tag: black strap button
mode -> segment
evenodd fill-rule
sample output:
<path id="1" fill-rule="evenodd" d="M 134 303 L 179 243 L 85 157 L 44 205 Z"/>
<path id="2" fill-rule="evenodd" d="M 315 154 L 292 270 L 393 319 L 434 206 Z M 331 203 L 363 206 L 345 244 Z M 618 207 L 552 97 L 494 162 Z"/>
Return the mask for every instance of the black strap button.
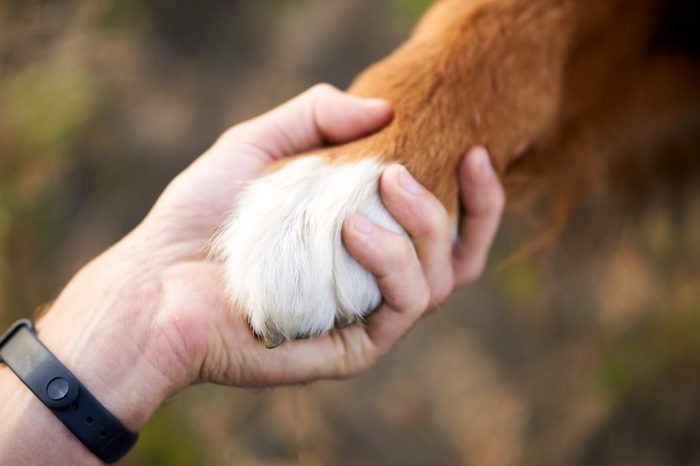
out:
<path id="1" fill-rule="evenodd" d="M 69 383 L 64 379 L 60 377 L 56 377 L 51 379 L 47 385 L 46 390 L 47 394 L 49 398 L 55 401 L 61 400 L 67 396 L 69 392 Z"/>

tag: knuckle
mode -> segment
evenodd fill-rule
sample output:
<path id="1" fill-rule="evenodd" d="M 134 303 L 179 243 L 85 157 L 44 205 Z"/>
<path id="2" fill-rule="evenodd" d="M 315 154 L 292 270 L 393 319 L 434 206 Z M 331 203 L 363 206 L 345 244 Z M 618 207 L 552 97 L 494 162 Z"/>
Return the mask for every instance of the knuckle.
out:
<path id="1" fill-rule="evenodd" d="M 485 260 L 480 260 L 464 269 L 461 274 L 460 284 L 465 285 L 470 284 L 476 281 L 481 278 L 485 269 Z"/>
<path id="2" fill-rule="evenodd" d="M 431 294 L 430 304 L 430 308 L 434 308 L 445 301 L 449 297 L 452 292 L 454 285 L 454 280 L 451 276 L 450 278 L 440 281 L 434 284 Z"/>
<path id="3" fill-rule="evenodd" d="M 415 256 L 413 247 L 409 240 L 405 238 L 396 238 L 396 239 L 387 243 L 386 248 L 388 256 L 396 263 L 405 264 L 411 261 Z"/>
<path id="4" fill-rule="evenodd" d="M 442 236 L 451 237 L 452 225 L 449 214 L 442 204 L 439 204 L 440 208 L 438 211 L 439 218 L 436 220 L 437 232 Z"/>
<path id="5" fill-rule="evenodd" d="M 249 139 L 251 134 L 255 132 L 254 130 L 255 126 L 251 120 L 248 120 L 229 127 L 219 136 L 217 143 L 228 145 L 235 143 L 239 141 Z"/>
<path id="6" fill-rule="evenodd" d="M 344 367 L 342 377 L 345 379 L 352 378 L 363 373 L 376 364 L 379 358 L 378 350 L 368 339 L 363 339 L 362 343 L 353 345 L 344 340 Z"/>
<path id="7" fill-rule="evenodd" d="M 420 286 L 420 290 L 416 294 L 415 302 L 416 304 L 416 308 L 423 312 L 431 307 L 431 291 L 427 284 L 428 283 L 423 282 Z"/>
<path id="8" fill-rule="evenodd" d="M 492 207 L 495 212 L 502 212 L 505 206 L 506 200 L 506 196 L 503 187 L 499 184 L 495 190 L 493 197 L 492 203 Z"/>
<path id="9" fill-rule="evenodd" d="M 241 128 L 244 123 L 240 123 L 227 128 L 220 136 L 218 141 L 226 141 L 235 140 L 238 135 L 240 134 Z"/>
<path id="10" fill-rule="evenodd" d="M 337 93 L 338 89 L 334 86 L 328 83 L 319 83 L 314 85 L 310 88 L 308 92 L 312 95 L 318 97 L 324 96 Z"/>
<path id="11" fill-rule="evenodd" d="M 429 239 L 436 240 L 449 234 L 450 226 L 449 217 L 445 208 L 441 203 L 437 202 L 434 205 L 428 206 L 415 214 L 420 219 L 416 226 L 416 235 Z"/>

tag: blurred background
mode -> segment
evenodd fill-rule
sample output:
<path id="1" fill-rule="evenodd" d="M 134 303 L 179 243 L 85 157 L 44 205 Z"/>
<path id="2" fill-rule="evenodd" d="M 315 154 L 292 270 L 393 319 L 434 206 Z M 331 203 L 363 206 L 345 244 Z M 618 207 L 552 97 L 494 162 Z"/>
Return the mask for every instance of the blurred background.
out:
<path id="1" fill-rule="evenodd" d="M 544 253 L 523 256 L 516 253 L 531 227 L 507 218 L 494 250 L 492 263 L 481 284 L 456 294 L 370 372 L 354 380 L 261 391 L 195 386 L 168 402 L 144 429 L 139 443 L 120 465 L 360 465 L 364 466 L 473 465 L 700 465 L 700 195 L 692 192 L 680 202 L 653 201 L 642 209 L 632 205 L 597 229 L 591 212 L 606 208 L 605 200 L 594 200 L 584 206 L 559 241 Z M 138 224 L 165 185 L 231 124 L 264 111 L 322 80 L 346 87 L 355 74 L 399 45 L 429 1 L 425 0 L 82 0 L 66 1 L 0 0 L 0 324 L 3 328 L 51 299 L 81 266 Z"/>

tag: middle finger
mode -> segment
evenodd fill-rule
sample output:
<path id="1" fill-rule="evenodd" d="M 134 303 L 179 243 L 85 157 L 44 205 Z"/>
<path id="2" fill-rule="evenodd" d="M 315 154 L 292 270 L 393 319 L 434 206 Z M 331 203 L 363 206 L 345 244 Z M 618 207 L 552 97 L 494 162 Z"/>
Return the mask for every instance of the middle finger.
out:
<path id="1" fill-rule="evenodd" d="M 402 165 L 392 165 L 384 171 L 380 181 L 380 191 L 383 203 L 394 217 L 405 229 L 411 237 L 431 291 L 430 308 L 434 307 L 446 299 L 453 289 L 454 277 L 451 260 L 452 246 L 451 230 L 449 217 L 442 203 L 431 193 L 417 182 Z"/>

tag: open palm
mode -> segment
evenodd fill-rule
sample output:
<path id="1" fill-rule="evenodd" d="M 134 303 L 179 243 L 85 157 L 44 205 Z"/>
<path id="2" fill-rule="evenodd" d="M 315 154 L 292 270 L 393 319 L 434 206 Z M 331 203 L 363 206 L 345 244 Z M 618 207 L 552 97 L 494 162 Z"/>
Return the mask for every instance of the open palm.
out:
<path id="1" fill-rule="evenodd" d="M 453 251 L 449 221 L 439 201 L 425 190 L 408 199 L 400 186 L 403 167 L 391 166 L 385 173 L 380 184 L 383 199 L 388 208 L 411 234 L 419 252 L 416 259 L 405 239 L 381 229 L 368 238 L 352 228 L 352 218 L 346 222 L 343 232 L 345 242 L 352 255 L 378 278 L 385 300 L 379 311 L 370 316 L 364 326 L 353 326 L 308 340 L 289 342 L 274 350 L 268 350 L 254 336 L 246 323 L 227 301 L 221 265 L 208 257 L 211 238 L 226 220 L 236 196 L 248 181 L 258 176 L 274 161 L 331 143 L 342 143 L 362 136 L 387 124 L 392 118 L 391 108 L 386 102 L 349 96 L 326 85 L 319 85 L 269 113 L 229 129 L 213 146 L 170 184 L 145 220 L 133 234 L 141 236 L 149 248 L 149 263 L 164 290 L 162 308 L 165 325 L 172 326 L 181 337 L 177 351 L 190 367 L 194 379 L 243 386 L 266 386 L 333 377 L 346 377 L 363 371 L 392 346 L 428 308 L 444 300 L 456 284 L 466 283 L 479 275 L 499 219 L 503 201 L 502 190 L 495 176 L 483 177 L 484 151 L 480 151 L 464 163 L 462 178 L 469 186 L 463 190 L 466 211 L 463 226 L 469 230 Z"/>

